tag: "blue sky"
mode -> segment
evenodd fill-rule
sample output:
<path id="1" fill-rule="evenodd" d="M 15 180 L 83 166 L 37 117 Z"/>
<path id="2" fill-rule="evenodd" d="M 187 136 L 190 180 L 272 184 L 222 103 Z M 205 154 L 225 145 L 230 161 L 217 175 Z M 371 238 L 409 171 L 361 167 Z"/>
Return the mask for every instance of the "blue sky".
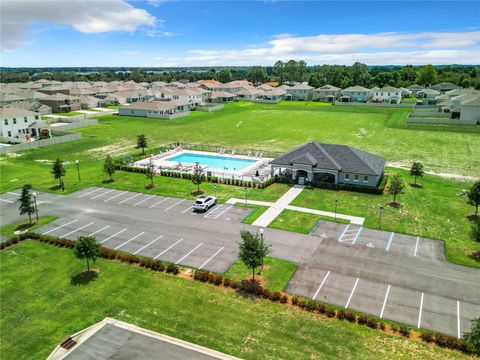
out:
<path id="1" fill-rule="evenodd" d="M 221 65 L 272 65 L 276 60 L 305 59 L 309 65 L 320 64 L 350 64 L 358 60 L 369 64 L 438 64 L 453 63 L 480 64 L 480 1 L 400 1 L 355 1 L 351 2 L 339 1 L 180 1 L 68 0 L 2 0 L 1 5 L 2 15 L 1 24 L 2 66 L 198 66 Z"/>

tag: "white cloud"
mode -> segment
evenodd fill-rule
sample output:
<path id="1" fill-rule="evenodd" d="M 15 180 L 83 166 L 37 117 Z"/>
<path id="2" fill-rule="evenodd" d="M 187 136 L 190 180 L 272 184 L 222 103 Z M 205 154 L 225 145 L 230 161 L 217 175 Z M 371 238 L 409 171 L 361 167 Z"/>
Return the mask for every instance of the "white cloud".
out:
<path id="1" fill-rule="evenodd" d="M 70 25 L 78 31 L 85 33 L 97 33 L 117 31 L 126 32 L 132 32 L 143 26 L 155 26 L 158 22 L 156 18 L 143 9 L 139 9 L 122 0 L 70 0 L 66 1 L 44 0 L 1 0 L 2 19 L 1 24 L 1 42 L 2 50 L 7 51 L 12 50 L 27 43 L 28 37 L 26 32 L 29 26 L 35 23 L 42 22 Z"/>
<path id="2" fill-rule="evenodd" d="M 476 64 L 480 63 L 480 32 L 476 31 L 460 32 L 388 33 L 364 34 L 324 34 L 300 37 L 287 34 L 280 34 L 275 36 L 269 41 L 267 46 L 253 46 L 238 50 L 205 50 L 197 49 L 189 51 L 189 55 L 185 57 L 185 62 L 189 64 L 225 64 L 250 65 L 257 64 L 270 65 L 278 60 L 303 59 L 312 64 L 323 63 L 350 64 L 356 61 L 372 64 L 424 64 L 428 63 L 441 64 L 449 63 Z"/>
<path id="3" fill-rule="evenodd" d="M 152 29 L 147 31 L 147 36 L 152 37 L 166 37 L 168 38 L 181 35 L 180 33 L 171 32 L 158 30 L 159 29 Z"/>

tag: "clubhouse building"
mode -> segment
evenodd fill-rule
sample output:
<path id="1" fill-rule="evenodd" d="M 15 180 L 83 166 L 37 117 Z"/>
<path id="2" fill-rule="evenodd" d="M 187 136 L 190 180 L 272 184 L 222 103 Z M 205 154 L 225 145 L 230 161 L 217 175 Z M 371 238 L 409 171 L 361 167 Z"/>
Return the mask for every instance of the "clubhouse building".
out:
<path id="1" fill-rule="evenodd" d="M 345 145 L 329 144 L 325 144 L 317 142 L 312 142 L 307 144 L 299 146 L 283 154 L 277 158 L 269 162 L 272 176 L 282 176 L 291 177 L 294 182 L 301 185 L 308 184 L 314 184 L 320 182 L 338 184 L 347 184 L 359 186 L 376 187 L 380 182 L 384 175 L 385 159 L 376 155 Z"/>

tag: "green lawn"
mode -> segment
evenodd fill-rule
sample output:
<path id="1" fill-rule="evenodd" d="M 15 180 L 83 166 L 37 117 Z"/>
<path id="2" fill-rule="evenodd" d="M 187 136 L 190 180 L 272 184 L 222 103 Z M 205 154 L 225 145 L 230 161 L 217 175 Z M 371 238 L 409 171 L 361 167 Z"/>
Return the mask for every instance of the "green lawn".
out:
<path id="1" fill-rule="evenodd" d="M 101 271 L 98 278 L 86 285 L 76 285 L 74 280 L 76 275 L 85 270 L 85 262 L 74 258 L 73 251 L 33 241 L 26 241 L 0 252 L 0 297 L 2 308 L 0 314 L 0 353 L 6 358 L 19 360 L 44 359 L 66 337 L 91 325 L 108 316 L 239 357 L 246 359 L 370 359 L 374 358 L 405 359 L 463 359 L 468 358 L 460 353 L 431 346 L 356 325 L 323 317 L 263 300 L 256 300 L 233 293 L 225 289 L 107 260 L 99 259 L 93 267 Z"/>
<path id="2" fill-rule="evenodd" d="M 373 228 L 378 228 L 379 205 L 383 207 L 381 222 L 381 228 L 385 230 L 422 236 L 428 238 L 445 240 L 447 258 L 452 262 L 465 265 L 480 267 L 480 262 L 469 255 L 480 251 L 480 244 L 472 242 L 469 238 L 469 232 L 471 223 L 467 216 L 474 212 L 474 207 L 467 204 L 467 199 L 458 195 L 462 190 L 470 187 L 472 183 L 448 180 L 435 176 L 427 175 L 417 181 L 424 186 L 420 188 L 410 186 L 413 180 L 406 171 L 398 169 L 388 169 L 389 173 L 399 173 L 404 181 L 404 193 L 396 199 L 402 204 L 402 208 L 394 208 L 388 205 L 393 200 L 392 196 L 386 195 L 373 195 L 354 192 L 317 189 L 306 189 L 293 201 L 292 205 L 312 208 L 327 211 L 334 211 L 334 200 L 339 199 L 338 212 L 349 215 L 365 217 L 364 227 Z"/>
<path id="3" fill-rule="evenodd" d="M 267 206 L 255 205 L 249 204 L 245 207 L 253 209 L 242 221 L 242 223 L 247 224 L 251 224 L 267 210 L 268 208 Z M 243 207 L 245 205 L 238 203 L 234 206 Z"/>
<path id="4" fill-rule="evenodd" d="M 22 230 L 27 229 L 32 231 L 50 222 L 54 221 L 57 218 L 52 216 L 39 217 L 39 221 L 37 223 L 34 215 L 33 214 L 32 224 L 30 224 L 28 218 L 27 220 L 23 220 L 19 222 L 0 227 L 0 234 L 4 237 L 8 239 L 12 238 L 14 236 L 14 232 L 18 230 Z"/>
<path id="5" fill-rule="evenodd" d="M 298 266 L 295 263 L 270 257 L 266 257 L 264 263 L 264 269 L 260 275 L 263 281 L 264 281 L 263 286 L 271 291 L 283 291 L 285 288 L 288 282 L 295 272 Z M 225 274 L 224 277 L 226 277 L 236 281 L 240 281 L 246 279 L 250 279 L 252 276 L 252 270 L 247 269 L 241 260 L 237 260 Z"/>
<path id="6" fill-rule="evenodd" d="M 67 112 L 55 113 L 52 115 L 67 116 L 71 116 L 84 115 L 84 114 L 79 112 L 71 111 L 72 112 Z"/>
<path id="7" fill-rule="evenodd" d="M 342 219 L 327 216 L 323 216 L 314 214 L 285 209 L 280 214 L 269 226 L 271 228 L 301 233 L 305 234 L 309 234 L 320 220 L 324 220 L 337 222 L 346 224 L 350 222 L 349 221 Z"/>

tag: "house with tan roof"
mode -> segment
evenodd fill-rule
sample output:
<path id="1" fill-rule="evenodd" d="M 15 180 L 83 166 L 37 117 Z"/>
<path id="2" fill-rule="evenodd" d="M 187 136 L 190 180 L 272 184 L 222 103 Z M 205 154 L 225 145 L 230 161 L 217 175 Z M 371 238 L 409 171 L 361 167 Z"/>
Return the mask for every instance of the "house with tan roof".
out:
<path id="1" fill-rule="evenodd" d="M 341 89 L 337 87 L 328 84 L 323 86 L 322 86 L 313 90 L 312 99 L 314 101 L 335 102 L 341 95 Z"/>
<path id="2" fill-rule="evenodd" d="M 61 93 L 57 93 L 48 96 L 48 97 L 39 100 L 39 102 L 48 106 L 52 108 L 52 113 L 65 112 L 69 112 L 79 110 L 81 110 L 81 105 L 79 96 L 74 96 L 68 95 Z"/>
<path id="3" fill-rule="evenodd" d="M 401 100 L 402 96 L 402 92 L 400 89 L 392 87 L 393 86 L 385 86 L 385 87 L 378 89 L 376 89 L 373 93 L 373 95 L 372 102 L 376 102 L 392 104 L 399 104 Z"/>
<path id="4" fill-rule="evenodd" d="M 361 86 L 352 86 L 342 90 L 341 93 L 340 101 L 343 102 L 366 102 L 372 98 L 372 92 L 371 90 Z"/>
<path id="5" fill-rule="evenodd" d="M 312 100 L 313 93 L 314 87 L 313 87 L 307 84 L 309 83 L 303 82 L 305 83 L 300 83 L 290 87 L 284 90 L 291 96 L 285 96 L 285 99 L 292 100 L 304 101 L 308 101 Z"/>
<path id="6" fill-rule="evenodd" d="M 165 100 L 142 102 L 138 102 L 118 109 L 118 115 L 123 116 L 145 117 L 149 118 L 168 119 L 172 119 L 189 115 L 189 110 L 191 110 L 192 106 L 186 102 L 181 100 L 177 100 L 165 99 Z"/>

